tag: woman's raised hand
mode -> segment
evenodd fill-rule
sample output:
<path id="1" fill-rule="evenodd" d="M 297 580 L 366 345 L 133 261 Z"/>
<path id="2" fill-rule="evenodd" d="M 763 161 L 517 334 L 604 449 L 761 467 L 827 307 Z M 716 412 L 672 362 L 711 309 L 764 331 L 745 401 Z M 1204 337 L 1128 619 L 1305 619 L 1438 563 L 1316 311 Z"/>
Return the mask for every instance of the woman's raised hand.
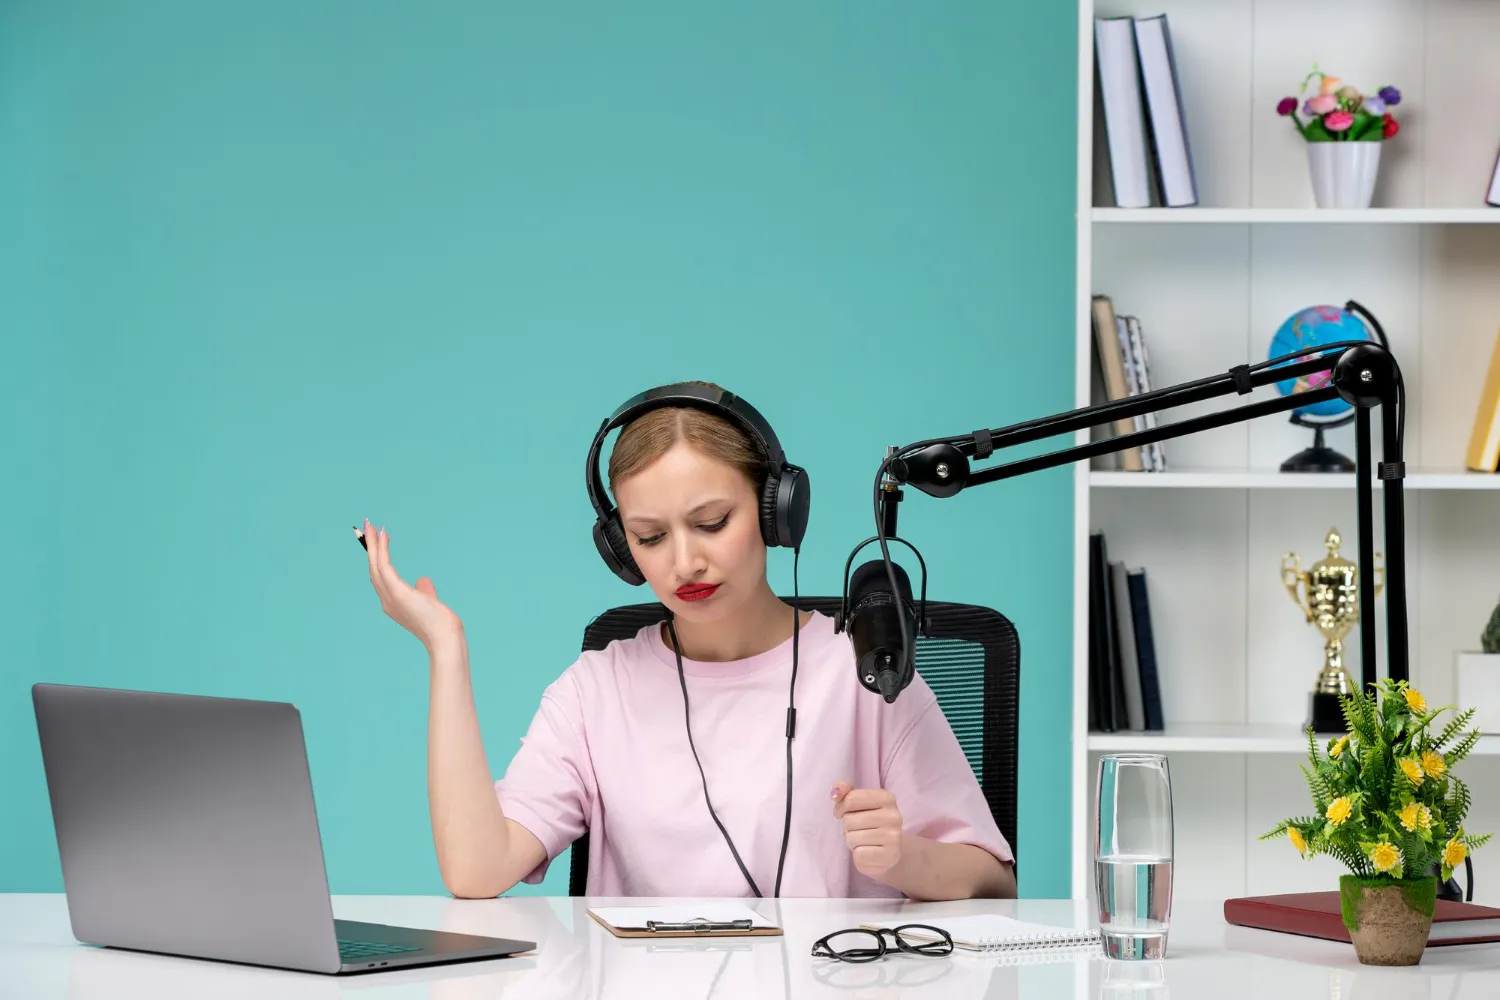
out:
<path id="1" fill-rule="evenodd" d="M 436 643 L 463 635 L 460 617 L 438 599 L 434 585 L 428 576 L 419 578 L 414 587 L 400 577 L 391 563 L 388 534 L 383 527 L 376 533 L 367 518 L 364 529 L 371 582 L 380 599 L 381 606 L 387 615 L 418 638 L 430 651 Z"/>

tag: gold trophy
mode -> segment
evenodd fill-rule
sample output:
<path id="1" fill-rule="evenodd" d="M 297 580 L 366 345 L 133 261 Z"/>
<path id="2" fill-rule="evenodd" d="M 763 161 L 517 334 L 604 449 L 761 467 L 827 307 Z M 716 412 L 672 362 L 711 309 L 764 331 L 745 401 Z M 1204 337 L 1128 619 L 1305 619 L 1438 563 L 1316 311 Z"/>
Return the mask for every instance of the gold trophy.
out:
<path id="1" fill-rule="evenodd" d="M 1339 698 L 1353 693 L 1354 686 L 1344 666 L 1344 638 L 1359 620 L 1358 566 L 1337 554 L 1342 538 L 1336 529 L 1331 529 L 1325 539 L 1328 555 L 1302 572 L 1296 554 L 1288 553 L 1283 557 L 1281 569 L 1283 582 L 1289 594 L 1325 639 L 1324 664 L 1311 697 L 1311 726 L 1317 733 L 1343 733 L 1346 729 Z M 1376 553 L 1374 592 L 1378 595 L 1383 587 L 1382 555 Z"/>

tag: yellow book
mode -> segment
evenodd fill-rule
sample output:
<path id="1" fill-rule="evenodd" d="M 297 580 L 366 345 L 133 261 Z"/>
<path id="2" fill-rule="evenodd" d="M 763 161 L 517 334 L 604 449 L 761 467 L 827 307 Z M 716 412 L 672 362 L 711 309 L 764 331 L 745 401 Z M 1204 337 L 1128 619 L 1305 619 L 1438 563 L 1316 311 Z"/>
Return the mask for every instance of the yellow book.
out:
<path id="1" fill-rule="evenodd" d="M 1500 462 L 1500 336 L 1497 336 L 1477 410 L 1465 461 L 1466 467 L 1471 471 L 1495 473 Z"/>
<path id="2" fill-rule="evenodd" d="M 1107 295 L 1092 295 L 1093 330 L 1095 335 L 1095 346 L 1103 377 L 1107 400 L 1113 401 L 1127 397 L 1130 393 L 1126 382 L 1124 354 L 1121 348 L 1112 301 Z M 1121 468 L 1125 471 L 1144 471 L 1144 465 L 1140 447 L 1120 450 Z M 1135 432 L 1134 419 L 1129 417 L 1113 420 L 1112 425 L 1115 437 Z"/>

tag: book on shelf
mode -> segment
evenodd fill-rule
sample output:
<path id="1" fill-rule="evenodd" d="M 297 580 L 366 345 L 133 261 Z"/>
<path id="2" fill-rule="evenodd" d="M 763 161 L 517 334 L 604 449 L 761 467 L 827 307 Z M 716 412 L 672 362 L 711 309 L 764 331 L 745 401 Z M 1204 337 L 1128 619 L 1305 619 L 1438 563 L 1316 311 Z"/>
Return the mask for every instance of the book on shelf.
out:
<path id="1" fill-rule="evenodd" d="M 1166 13 L 1147 18 L 1127 16 L 1094 18 L 1097 94 L 1103 120 L 1113 198 L 1117 207 L 1128 208 L 1194 206 L 1199 202 L 1178 71 Z"/>
<path id="2" fill-rule="evenodd" d="M 1122 347 L 1125 355 L 1127 382 L 1131 394 L 1149 393 L 1152 388 L 1149 363 L 1144 333 L 1140 321 L 1137 316 L 1129 315 L 1122 317 L 1125 322 Z M 1143 461 L 1147 470 L 1159 472 L 1167 470 L 1162 442 L 1154 442 L 1142 448 Z M 1136 418 L 1138 429 L 1154 429 L 1158 426 L 1157 413 L 1149 412 Z"/>
<path id="3" fill-rule="evenodd" d="M 1098 732 L 1135 731 L 1162 731 L 1163 725 L 1159 681 L 1145 569 L 1110 559 L 1104 533 L 1096 530 L 1090 533 L 1089 566 L 1089 729 Z"/>
<path id="4" fill-rule="evenodd" d="M 1148 111 L 1146 118 L 1154 160 L 1157 199 L 1166 207 L 1196 206 L 1199 201 L 1181 94 L 1181 90 L 1167 16 L 1164 12 L 1153 17 L 1134 19 L 1134 25 L 1141 82 Z"/>
<path id="5" fill-rule="evenodd" d="M 1224 919 L 1229 924 L 1348 943 L 1352 939 L 1342 920 L 1339 890 L 1317 891 L 1225 899 L 1223 906 Z M 1439 899 L 1435 902 L 1428 946 L 1500 942 L 1500 909 L 1475 903 Z"/>
<path id="6" fill-rule="evenodd" d="M 1466 468 L 1472 471 L 1494 473 L 1500 465 L 1500 336 L 1497 336 L 1492 351 L 1487 372 L 1476 411 L 1465 459 Z"/>
<path id="7" fill-rule="evenodd" d="M 1109 295 L 1093 295 L 1092 324 L 1094 335 L 1093 357 L 1105 400 L 1112 401 L 1151 391 L 1150 365 L 1144 332 L 1138 317 L 1117 314 Z M 1116 453 L 1115 460 L 1122 471 L 1166 471 L 1165 453 L 1161 442 L 1148 445 L 1123 449 Z M 1111 421 L 1110 431 L 1114 437 L 1157 427 L 1157 418 L 1155 412 Z"/>
<path id="8" fill-rule="evenodd" d="M 1103 295 L 1093 295 L 1092 300 L 1092 323 L 1094 335 L 1094 358 L 1102 379 L 1106 400 L 1113 401 L 1127 397 L 1130 393 L 1121 338 L 1118 331 L 1118 324 L 1111 299 Z M 1123 471 L 1143 471 L 1144 463 L 1141 448 L 1128 448 L 1117 453 L 1117 459 Z M 1135 430 L 1134 421 L 1128 417 L 1112 421 L 1111 429 L 1114 436 L 1129 434 Z"/>

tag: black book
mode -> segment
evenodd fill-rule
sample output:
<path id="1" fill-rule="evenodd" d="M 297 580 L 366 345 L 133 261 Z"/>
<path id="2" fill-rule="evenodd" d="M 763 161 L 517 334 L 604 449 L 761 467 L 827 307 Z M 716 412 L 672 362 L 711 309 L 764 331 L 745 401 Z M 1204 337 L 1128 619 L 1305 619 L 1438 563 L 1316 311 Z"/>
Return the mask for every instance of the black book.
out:
<path id="1" fill-rule="evenodd" d="M 1108 715 L 1105 709 L 1106 702 L 1103 696 L 1103 665 L 1104 659 L 1101 647 L 1101 632 L 1098 624 L 1102 611 L 1102 597 L 1098 567 L 1100 555 L 1097 535 L 1091 535 L 1089 552 L 1088 661 L 1088 699 L 1090 731 L 1108 731 Z"/>
<path id="2" fill-rule="evenodd" d="M 1128 572 L 1128 580 L 1137 654 L 1146 731 L 1162 731 L 1164 727 L 1156 653 L 1152 628 L 1146 573 L 1144 569 L 1133 569 Z"/>
<path id="3" fill-rule="evenodd" d="M 1096 531 L 1090 535 L 1090 618 L 1091 688 L 1097 700 L 1097 721 L 1100 731 L 1113 732 L 1127 727 L 1113 616 L 1113 605 L 1106 544 L 1103 533 Z"/>

